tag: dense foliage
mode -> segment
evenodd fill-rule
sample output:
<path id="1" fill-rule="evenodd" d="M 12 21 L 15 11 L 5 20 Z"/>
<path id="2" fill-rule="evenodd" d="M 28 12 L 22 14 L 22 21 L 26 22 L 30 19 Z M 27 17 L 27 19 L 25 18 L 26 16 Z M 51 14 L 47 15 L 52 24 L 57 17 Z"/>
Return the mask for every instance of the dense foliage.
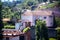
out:
<path id="1" fill-rule="evenodd" d="M 25 33 L 29 31 L 30 29 L 30 27 L 27 27 L 23 29 L 23 33 Z"/>
<path id="2" fill-rule="evenodd" d="M 0 1 L 0 40 L 4 39 L 2 37 L 2 29 L 4 26 L 2 20 L 2 12 L 1 14 L 2 10 L 2 5 L 1 0 Z"/>
<path id="3" fill-rule="evenodd" d="M 42 9 L 54 8 L 55 7 L 60 3 L 58 0 L 57 2 L 49 3 L 47 5 L 47 3 L 44 5 L 40 5 L 39 8 Z"/>
<path id="4" fill-rule="evenodd" d="M 58 27 L 56 28 L 57 32 L 57 40 L 60 40 L 60 27 Z"/>
<path id="5" fill-rule="evenodd" d="M 7 7 L 3 7 L 2 10 L 2 14 L 3 16 L 1 17 L 6 18 L 10 18 L 15 17 L 20 18 L 20 13 L 19 15 L 18 11 L 12 11 L 12 8 L 10 8 L 6 6 Z"/>
<path id="6" fill-rule="evenodd" d="M 0 32 L 3 27 L 2 16 L 2 4 L 0 0 Z"/>
<path id="7" fill-rule="evenodd" d="M 5 25 L 3 29 L 15 29 L 15 26 L 11 25 Z"/>
<path id="8" fill-rule="evenodd" d="M 56 22 L 58 27 L 60 27 L 60 18 L 58 17 L 56 17 Z"/>
<path id="9" fill-rule="evenodd" d="M 36 20 L 36 27 L 35 25 L 36 29 L 36 40 L 49 40 L 48 37 L 48 32 L 47 34 L 48 31 L 46 26 L 45 25 L 45 21 L 38 20 L 37 22 Z"/>
<path id="10" fill-rule="evenodd" d="M 13 3 L 12 3 L 8 5 L 8 4 L 7 2 L 4 6 L 4 2 L 3 5 L 2 8 L 3 6 L 2 10 L 2 14 L 3 16 L 1 17 L 6 18 L 10 18 L 15 17 L 19 19 L 21 18 L 21 10 L 26 9 L 31 9 L 31 6 L 33 6 L 37 4 L 38 3 L 37 0 L 24 0 L 24 2 L 23 3 L 19 3 L 19 5 L 15 4 L 15 6 L 12 6 Z"/>
<path id="11" fill-rule="evenodd" d="M 54 8 L 58 4 L 58 2 L 55 2 L 55 3 L 49 3 L 50 4 L 40 5 L 40 6 L 38 5 L 39 4 L 39 1 L 42 3 L 47 1 L 46 0 L 43 0 L 43 1 L 42 0 L 24 0 L 22 3 L 19 3 L 19 4 L 15 4 L 15 6 L 12 6 L 13 3 L 12 4 L 10 4 L 10 6 L 12 6 L 12 7 L 9 7 L 9 5 L 8 6 L 6 6 L 7 4 L 5 6 L 3 5 L 3 8 L 2 8 L 3 10 L 2 11 L 3 18 L 12 18 L 12 15 L 13 17 L 17 17 L 19 19 L 21 17 L 21 12 L 23 9 L 30 9 L 30 10 L 35 10 L 35 9 L 46 9 L 46 8 Z M 38 6 L 37 5 L 38 5 Z M 39 6 L 39 7 L 38 7 Z M 15 11 L 16 10 L 16 11 Z"/>
<path id="12" fill-rule="evenodd" d="M 24 0 L 24 2 L 16 6 L 21 9 L 30 9 L 31 11 L 31 7 L 37 4 L 39 2 L 36 0 Z"/>
<path id="13" fill-rule="evenodd" d="M 2 8 L 2 16 L 3 18 L 9 18 L 12 19 L 12 18 L 17 18 L 17 19 L 20 19 L 21 18 L 22 10 L 24 10 L 24 9 L 36 10 L 36 9 L 47 9 L 47 8 L 54 8 L 56 6 L 60 5 L 60 3 L 59 2 L 49 3 L 44 5 L 40 5 L 40 6 L 38 5 L 39 4 L 39 1 L 42 2 L 42 0 L 24 0 L 24 2 L 21 3 L 12 7 L 9 7 L 9 6 L 3 6 L 3 8 Z M 60 23 L 58 22 L 59 19 L 56 19 L 57 20 L 57 26 L 59 26 Z M 43 0 L 43 1 L 46 1 L 46 0 Z M 11 6 L 11 3 L 10 6 Z M 38 5 L 38 6 L 37 6 Z M 38 6 L 39 6 L 39 7 Z"/>
<path id="14" fill-rule="evenodd" d="M 57 32 L 57 40 L 60 40 L 60 29 L 58 29 Z"/>

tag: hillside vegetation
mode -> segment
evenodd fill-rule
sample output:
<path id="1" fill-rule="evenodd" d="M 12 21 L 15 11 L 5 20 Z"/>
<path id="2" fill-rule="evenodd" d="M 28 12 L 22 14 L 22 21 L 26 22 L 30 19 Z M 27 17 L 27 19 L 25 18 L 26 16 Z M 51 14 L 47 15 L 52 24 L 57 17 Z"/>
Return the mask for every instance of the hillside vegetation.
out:
<path id="1" fill-rule="evenodd" d="M 41 2 L 43 1 L 40 1 L 41 3 L 37 2 L 40 0 L 23 0 L 25 1 L 19 4 L 15 4 L 17 5 L 12 7 L 7 6 L 3 6 L 2 11 L 3 18 L 10 18 L 15 17 L 19 19 L 20 19 L 21 15 L 22 12 L 23 14 L 22 10 L 26 9 L 33 10 L 40 9 L 53 8 L 58 4 L 60 3 L 58 2 L 50 3 L 46 4 L 42 5 L 44 4 L 40 5 L 40 4 L 44 2 L 45 1 Z M 11 5 L 12 5 L 12 4 L 11 3 Z M 14 8 L 14 9 L 13 10 L 13 8 Z"/>
<path id="2" fill-rule="evenodd" d="M 22 12 L 22 10 L 26 9 L 33 10 L 40 9 L 38 10 L 42 9 L 46 9 L 50 8 L 59 7 L 60 3 L 59 1 L 48 3 L 45 2 L 40 0 L 23 0 L 25 1 L 19 4 L 15 4 L 17 5 L 10 7 L 8 6 L 4 6 L 3 4 L 2 8 L 3 6 L 2 11 L 2 17 L 5 18 L 11 18 L 9 19 L 15 18 L 20 19 L 21 18 L 21 14 L 25 12 Z M 60 24 L 59 19 L 60 21 L 59 17 L 58 19 L 56 19 L 58 23 L 56 24 L 59 25 Z M 44 2 L 46 4 L 41 4 Z M 11 6 L 13 4 L 9 5 Z M 47 0 L 45 0 L 45 1 L 46 1 Z M 39 1 L 40 1 L 40 2 L 39 3 Z"/>

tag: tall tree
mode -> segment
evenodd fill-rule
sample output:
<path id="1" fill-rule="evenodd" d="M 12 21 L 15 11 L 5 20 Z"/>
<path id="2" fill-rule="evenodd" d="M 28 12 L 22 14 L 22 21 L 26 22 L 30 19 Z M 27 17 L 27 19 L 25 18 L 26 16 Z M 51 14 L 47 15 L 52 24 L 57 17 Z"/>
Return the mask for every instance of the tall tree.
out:
<path id="1" fill-rule="evenodd" d="M 38 0 L 39 3 L 46 2 L 48 0 Z"/>
<path id="2" fill-rule="evenodd" d="M 49 40 L 48 36 L 48 32 L 45 21 L 37 20 L 36 23 L 36 27 L 35 25 L 36 31 L 36 40 Z"/>
<path id="3" fill-rule="evenodd" d="M 2 12 L 1 14 L 2 10 L 2 5 L 1 0 L 0 1 L 0 40 L 2 40 L 2 30 L 3 26 L 2 17 Z"/>
<path id="4" fill-rule="evenodd" d="M 53 25 L 54 27 L 52 28 L 56 28 L 57 26 L 57 25 L 54 13 L 53 14 Z"/>

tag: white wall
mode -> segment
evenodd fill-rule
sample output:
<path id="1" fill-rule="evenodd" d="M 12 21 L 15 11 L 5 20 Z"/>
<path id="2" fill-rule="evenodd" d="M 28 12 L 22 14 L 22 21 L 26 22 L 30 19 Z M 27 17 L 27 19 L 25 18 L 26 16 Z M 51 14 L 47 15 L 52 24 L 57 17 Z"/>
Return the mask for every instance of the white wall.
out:
<path id="1" fill-rule="evenodd" d="M 35 25 L 35 20 L 38 18 L 44 20 L 42 21 L 46 21 L 46 26 L 51 27 L 53 26 L 53 17 L 51 14 L 52 17 L 46 16 L 22 16 L 22 20 L 29 20 L 31 23 L 32 21 L 31 25 Z M 43 18 L 46 17 L 46 19 Z"/>
<path id="2" fill-rule="evenodd" d="M 46 26 L 51 27 L 53 26 L 53 15 L 52 17 L 46 16 L 48 18 L 44 19 L 42 19 L 46 21 Z"/>
<path id="3" fill-rule="evenodd" d="M 21 20 L 24 21 L 29 21 L 33 23 L 33 16 L 23 16 L 22 14 Z M 32 24 L 31 23 L 31 25 L 32 25 Z"/>
<path id="4" fill-rule="evenodd" d="M 40 19 L 44 21 L 46 21 L 46 26 L 48 27 L 52 27 L 53 26 L 53 16 L 51 14 L 52 17 L 47 16 L 35 16 L 33 17 L 33 21 L 37 19 L 36 18 Z M 45 17 L 47 18 L 45 19 L 44 17 Z M 34 23 L 35 23 L 35 22 L 34 21 Z"/>

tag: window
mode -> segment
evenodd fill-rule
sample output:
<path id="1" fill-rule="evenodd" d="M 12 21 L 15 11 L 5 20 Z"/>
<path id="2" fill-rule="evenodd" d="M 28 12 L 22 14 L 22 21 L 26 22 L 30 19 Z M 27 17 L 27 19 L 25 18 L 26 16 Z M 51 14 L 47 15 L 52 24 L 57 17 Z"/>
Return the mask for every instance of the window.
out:
<path id="1" fill-rule="evenodd" d="M 46 19 L 46 17 L 43 18 Z"/>

